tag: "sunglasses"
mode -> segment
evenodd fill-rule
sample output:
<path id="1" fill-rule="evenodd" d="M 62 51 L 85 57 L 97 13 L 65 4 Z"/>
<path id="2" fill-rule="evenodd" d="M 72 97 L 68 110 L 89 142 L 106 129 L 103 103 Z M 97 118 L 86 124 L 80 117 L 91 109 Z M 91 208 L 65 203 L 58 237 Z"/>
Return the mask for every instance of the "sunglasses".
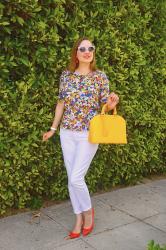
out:
<path id="1" fill-rule="evenodd" d="M 95 48 L 94 46 L 91 46 L 87 48 L 85 47 L 78 47 L 78 50 L 81 52 L 86 52 L 87 51 L 92 52 L 96 49 Z"/>

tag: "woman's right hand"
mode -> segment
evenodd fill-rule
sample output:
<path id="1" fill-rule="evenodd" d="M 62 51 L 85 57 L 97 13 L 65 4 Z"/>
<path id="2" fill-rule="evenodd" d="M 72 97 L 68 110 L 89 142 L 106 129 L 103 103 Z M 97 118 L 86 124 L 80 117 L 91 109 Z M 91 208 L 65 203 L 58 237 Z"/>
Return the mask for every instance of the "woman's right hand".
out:
<path id="1" fill-rule="evenodd" d="M 47 141 L 49 138 L 53 136 L 55 132 L 51 130 L 43 134 L 43 141 Z"/>

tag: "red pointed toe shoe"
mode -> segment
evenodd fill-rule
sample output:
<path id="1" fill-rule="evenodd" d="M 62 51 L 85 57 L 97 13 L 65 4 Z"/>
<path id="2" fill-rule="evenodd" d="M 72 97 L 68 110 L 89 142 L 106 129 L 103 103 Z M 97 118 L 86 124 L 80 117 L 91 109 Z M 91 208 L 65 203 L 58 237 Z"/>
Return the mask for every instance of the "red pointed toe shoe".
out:
<path id="1" fill-rule="evenodd" d="M 84 237 L 85 236 L 91 233 L 94 227 L 94 208 L 92 208 L 92 225 L 91 226 L 87 228 L 83 227 L 82 233 Z"/>
<path id="2" fill-rule="evenodd" d="M 72 239 L 80 237 L 81 233 L 70 232 L 68 236 L 69 239 Z"/>
<path id="3" fill-rule="evenodd" d="M 71 231 L 68 236 L 67 239 L 72 239 L 77 238 L 81 236 L 81 231 L 80 233 L 76 233 L 72 231 Z M 83 226 L 83 221 L 82 224 Z M 82 229 L 82 226 L 81 227 Z"/>

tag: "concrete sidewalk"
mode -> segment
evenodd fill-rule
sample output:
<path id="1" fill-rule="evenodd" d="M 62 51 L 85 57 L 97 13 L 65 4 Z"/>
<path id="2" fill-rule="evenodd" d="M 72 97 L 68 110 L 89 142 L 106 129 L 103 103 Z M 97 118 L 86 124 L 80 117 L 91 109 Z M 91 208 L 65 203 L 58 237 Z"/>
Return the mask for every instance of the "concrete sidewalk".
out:
<path id="1" fill-rule="evenodd" d="M 0 219 L 0 250 L 78 250 L 82 249 L 113 250 L 145 250 L 148 242 L 153 239 L 161 245 L 166 244 L 166 179 L 151 181 L 146 184 L 142 184 L 117 190 L 110 192 L 93 196 L 92 199 L 93 205 L 95 209 L 95 227 L 93 231 L 90 235 L 85 237 L 81 236 L 80 238 L 71 240 L 65 240 L 64 238 L 72 227 L 75 219 L 72 210 L 71 205 L 69 201 L 58 205 L 54 205 L 50 207 L 40 209 L 41 214 L 39 218 L 37 216 L 31 223 L 32 213 L 28 212 Z"/>

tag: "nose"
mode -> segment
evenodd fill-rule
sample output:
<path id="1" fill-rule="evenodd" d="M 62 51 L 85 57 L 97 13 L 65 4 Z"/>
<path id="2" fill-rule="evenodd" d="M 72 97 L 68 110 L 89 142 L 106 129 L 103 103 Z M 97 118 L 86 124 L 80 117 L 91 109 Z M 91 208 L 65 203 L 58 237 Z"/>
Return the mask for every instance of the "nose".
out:
<path id="1" fill-rule="evenodd" d="M 91 54 L 87 49 L 84 53 L 84 55 L 90 55 Z"/>

